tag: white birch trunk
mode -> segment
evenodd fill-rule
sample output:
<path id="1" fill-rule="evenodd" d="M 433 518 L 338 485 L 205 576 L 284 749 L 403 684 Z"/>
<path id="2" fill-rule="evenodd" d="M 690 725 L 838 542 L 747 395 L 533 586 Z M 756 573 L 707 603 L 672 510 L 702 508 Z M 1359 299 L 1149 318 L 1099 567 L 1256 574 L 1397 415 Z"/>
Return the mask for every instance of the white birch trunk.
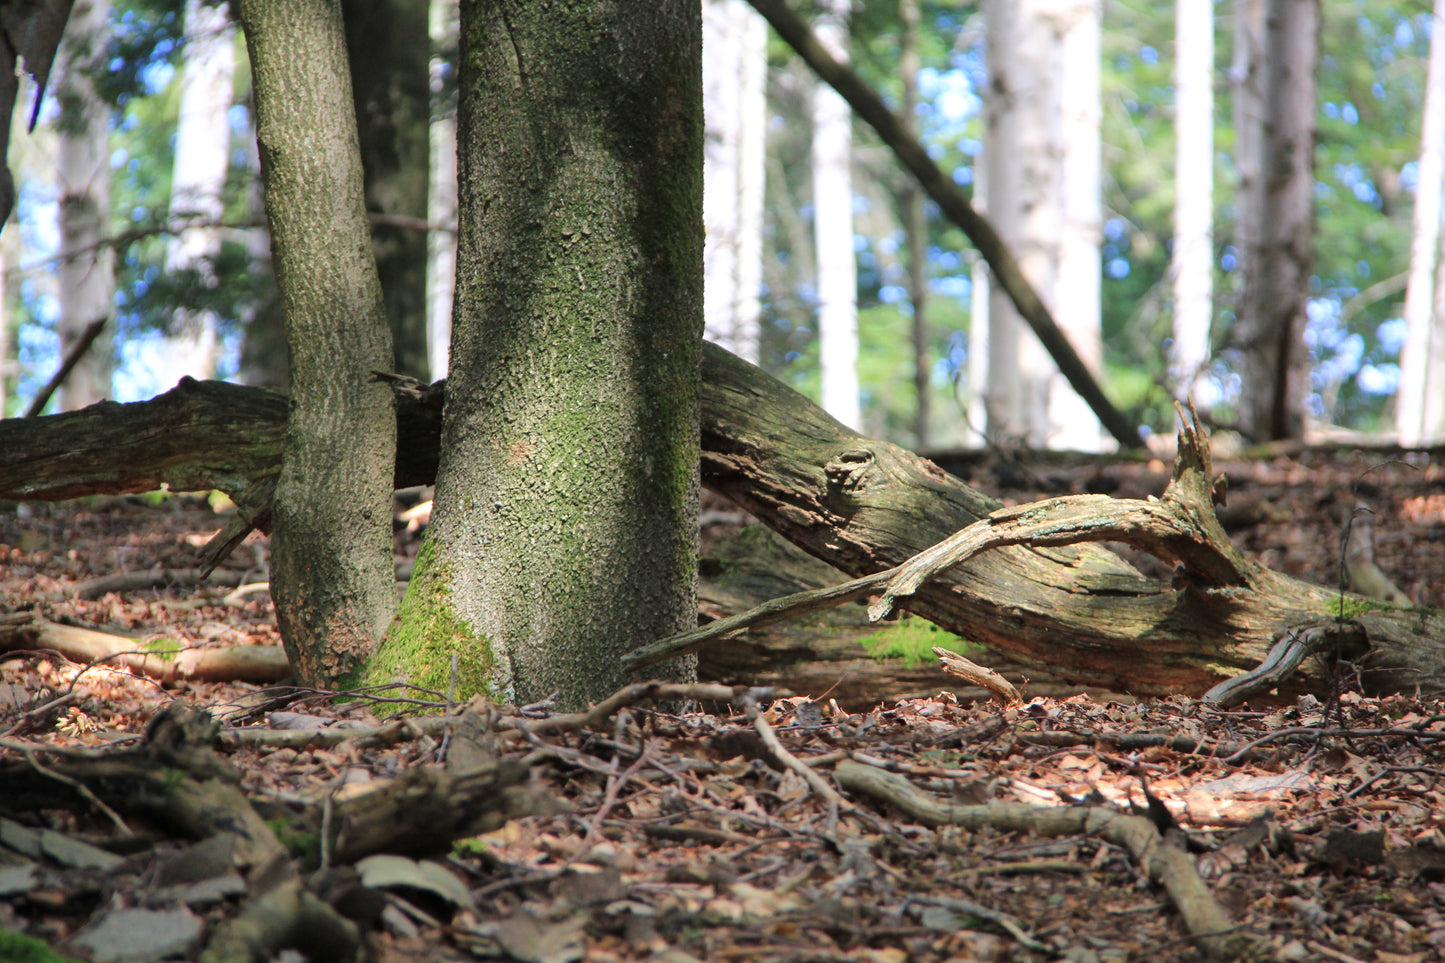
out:
<path id="1" fill-rule="evenodd" d="M 1411 447 L 1431 443 L 1445 436 L 1445 323 L 1439 277 L 1442 190 L 1445 186 L 1445 0 L 1435 0 L 1415 202 L 1411 251 L 1404 309 L 1407 335 L 1401 354 L 1401 375 L 1395 403 L 1396 427 L 1400 444 Z"/>
<path id="2" fill-rule="evenodd" d="M 1184 402 L 1195 393 L 1211 358 L 1210 332 L 1213 316 L 1213 151 L 1214 11 L 1212 0 L 1176 0 L 1175 128 L 1176 134 L 1174 235 L 1171 270 L 1174 292 L 1170 380 L 1176 399 Z"/>
<path id="3" fill-rule="evenodd" d="M 703 68 L 706 127 L 704 179 L 706 337 L 749 361 L 759 361 L 762 228 L 766 117 L 765 91 L 767 26 L 745 0 L 705 0 L 703 7 L 704 53 Z"/>
<path id="4" fill-rule="evenodd" d="M 813 116 L 813 195 L 818 284 L 818 309 L 823 409 L 843 424 L 857 430 L 861 425 L 857 368 L 858 348 L 856 296 L 856 258 L 853 240 L 851 165 L 851 112 L 843 98 L 821 82 L 815 89 Z M 850 0 L 825 0 L 815 31 L 820 42 L 839 60 L 848 60 L 847 20 Z"/>
<path id="5" fill-rule="evenodd" d="M 112 248 L 101 243 L 108 232 L 110 209 L 109 136 L 110 111 L 97 95 L 91 75 L 103 68 L 103 48 L 110 6 L 109 0 L 78 0 L 72 9 L 60 51 L 54 94 L 60 106 L 57 176 L 60 214 L 59 319 L 62 355 L 73 346 L 90 323 L 104 317 L 108 325 L 58 392 L 60 410 L 73 410 L 110 397 L 113 369 L 114 277 Z"/>
<path id="6" fill-rule="evenodd" d="M 433 102 L 433 118 L 430 130 L 431 169 L 428 188 L 428 220 L 434 225 L 457 223 L 457 153 L 455 103 L 444 98 L 443 89 L 447 66 L 439 56 L 431 61 L 431 91 Z M 456 234 L 433 229 L 428 235 L 428 255 L 426 300 L 428 359 L 431 380 L 435 381 L 447 377 L 455 279 Z M 457 0 L 431 0 L 429 15 L 433 49 L 456 49 L 459 16 Z"/>
<path id="7" fill-rule="evenodd" d="M 181 95 L 176 137 L 170 215 L 173 222 L 195 221 L 216 224 L 223 215 L 223 194 L 230 154 L 230 129 L 228 112 L 232 103 L 235 62 L 235 29 L 228 19 L 226 7 L 195 0 L 186 0 Z M 216 313 L 179 304 L 170 321 L 167 351 L 170 381 L 185 376 L 201 379 L 215 378 L 219 353 Z M 197 226 L 186 229 L 174 237 L 167 250 L 166 271 L 195 271 L 200 284 L 211 289 L 217 284 L 213 263 L 221 248 L 221 228 Z"/>

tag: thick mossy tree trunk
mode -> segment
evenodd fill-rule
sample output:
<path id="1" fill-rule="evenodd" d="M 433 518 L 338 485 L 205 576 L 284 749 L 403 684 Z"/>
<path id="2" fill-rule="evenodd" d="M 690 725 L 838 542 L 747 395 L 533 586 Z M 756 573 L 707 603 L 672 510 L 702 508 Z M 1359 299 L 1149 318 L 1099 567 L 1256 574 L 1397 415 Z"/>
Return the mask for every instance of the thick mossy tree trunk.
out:
<path id="1" fill-rule="evenodd" d="M 618 657 L 642 640 L 674 632 L 695 622 L 699 358 L 702 323 L 702 151 L 700 6 L 693 0 L 640 4 L 577 1 L 549 6 L 513 1 L 462 4 L 459 103 L 459 248 L 449 384 L 434 515 L 397 625 L 366 673 L 369 682 L 404 681 L 446 691 L 454 653 L 458 654 L 458 697 L 481 691 L 528 702 L 560 693 L 560 706 L 574 708 L 609 694 L 627 680 Z M 692 675 L 691 659 L 666 669 L 673 679 Z"/>
<path id="2" fill-rule="evenodd" d="M 351 674 L 373 651 L 395 614 L 390 501 L 396 430 L 394 407 L 385 387 L 369 382 L 369 371 L 391 363 L 392 351 L 362 198 L 362 175 L 339 0 L 289 4 L 243 0 L 238 7 L 252 64 L 259 148 L 276 275 L 291 357 L 290 415 L 273 507 L 272 594 L 287 654 L 303 681 L 329 685 Z"/>
<path id="3" fill-rule="evenodd" d="M 384 217 L 371 224 L 372 240 L 392 334 L 395 362 L 391 370 L 424 379 L 429 371 L 426 323 L 427 237 L 425 231 L 385 219 L 386 214 L 423 221 L 427 218 L 430 133 L 428 0 L 342 0 L 359 132 L 367 211 Z"/>

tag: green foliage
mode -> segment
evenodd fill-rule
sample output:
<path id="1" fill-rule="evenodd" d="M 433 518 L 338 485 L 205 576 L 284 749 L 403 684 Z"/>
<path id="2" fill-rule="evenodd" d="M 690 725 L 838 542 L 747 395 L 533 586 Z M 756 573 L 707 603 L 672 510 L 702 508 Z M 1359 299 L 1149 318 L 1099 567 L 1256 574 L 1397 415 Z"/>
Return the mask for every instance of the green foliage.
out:
<path id="1" fill-rule="evenodd" d="M 861 642 L 874 658 L 900 658 L 910 668 L 934 660 L 933 647 L 941 647 L 963 655 L 985 651 L 983 649 L 919 616 L 905 615 L 878 632 L 861 639 Z"/>

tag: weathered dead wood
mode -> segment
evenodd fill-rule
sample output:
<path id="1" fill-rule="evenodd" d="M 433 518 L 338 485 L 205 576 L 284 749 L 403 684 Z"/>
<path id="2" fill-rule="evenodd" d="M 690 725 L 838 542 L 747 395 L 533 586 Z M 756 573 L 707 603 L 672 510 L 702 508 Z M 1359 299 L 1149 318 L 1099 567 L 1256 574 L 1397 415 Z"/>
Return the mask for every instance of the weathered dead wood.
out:
<path id="1" fill-rule="evenodd" d="M 1280 632 L 1339 612 L 1339 593 L 1283 576 L 1233 554 L 1208 502 L 1211 479 L 1207 460 L 1195 455 L 1176 464 L 1174 489 L 1196 493 L 1173 507 L 1182 537 L 1168 545 L 1167 556 L 1183 562 L 1172 582 L 1146 578 L 1116 556 L 1096 546 L 996 547 L 958 565 L 908 598 L 905 607 L 1036 672 L 1054 675 L 1072 683 L 1139 694 L 1202 693 L 1215 683 L 1259 664 Z M 709 343 L 704 349 L 702 446 L 704 482 L 750 511 L 791 542 L 852 576 L 868 575 L 894 567 L 994 512 L 1000 505 L 908 450 L 862 438 L 765 373 Z M 0 498 L 50 500 L 83 494 L 151 490 L 164 482 L 177 489 L 220 488 L 242 503 L 275 477 L 285 410 L 284 397 L 258 389 L 187 381 L 153 401 L 121 406 L 105 404 L 61 416 L 0 422 Z M 1445 612 L 1397 609 L 1349 596 L 1344 604 L 1372 642 L 1366 681 L 1374 688 L 1445 688 Z M 435 473 L 438 417 L 413 399 L 401 398 L 397 485 L 423 484 Z M 1296 683 L 1301 688 L 1320 688 L 1324 669 L 1307 660 Z"/>
<path id="2" fill-rule="evenodd" d="M 125 669 L 167 683 L 188 679 L 198 681 L 235 681 L 263 684 L 278 682 L 293 675 L 283 650 L 277 646 L 232 646 L 221 648 L 185 648 L 177 650 L 174 646 L 152 647 L 137 639 L 54 622 L 28 612 L 0 614 L 0 651 L 21 648 L 54 650 L 74 662 L 85 664 L 102 664 Z"/>
<path id="3" fill-rule="evenodd" d="M 975 830 L 988 827 L 1005 831 L 1030 832 L 1046 836 L 1096 834 L 1127 850 L 1153 881 L 1165 889 L 1191 935 L 1211 959 L 1235 961 L 1268 958 L 1264 947 L 1237 930 L 1199 875 L 1190 855 L 1165 843 L 1154 825 L 1142 816 L 1132 816 L 1102 807 L 1044 807 L 1018 803 L 995 803 L 979 805 L 956 805 L 940 800 L 916 788 L 903 776 L 850 760 L 842 760 L 835 769 L 840 785 L 892 804 L 917 821 L 930 825 L 956 825 Z"/>

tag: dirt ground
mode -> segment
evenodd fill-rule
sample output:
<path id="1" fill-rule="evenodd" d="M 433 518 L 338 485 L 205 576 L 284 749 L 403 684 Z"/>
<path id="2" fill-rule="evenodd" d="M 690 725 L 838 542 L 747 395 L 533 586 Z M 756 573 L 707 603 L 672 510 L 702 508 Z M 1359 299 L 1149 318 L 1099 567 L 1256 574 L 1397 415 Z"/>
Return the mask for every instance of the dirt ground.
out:
<path id="1" fill-rule="evenodd" d="M 1357 692 L 1225 712 L 1184 698 L 1135 703 L 1043 698 L 1015 708 L 957 701 L 950 693 L 850 713 L 804 692 L 784 700 L 738 689 L 729 702 L 657 707 L 645 697 L 592 720 L 550 718 L 546 707 L 471 707 L 483 756 L 523 764 L 539 810 L 449 846 L 403 850 L 401 863 L 360 862 L 358 899 L 334 900 L 373 960 L 997 960 L 1221 960 L 1247 943 L 1260 959 L 1401 962 L 1445 959 L 1445 712 L 1440 692 L 1367 697 Z M 41 649 L 35 621 L 128 636 L 140 647 L 224 652 L 279 643 L 264 582 L 267 541 L 255 535 L 224 566 L 225 585 L 192 583 L 196 550 L 224 521 L 203 497 L 178 496 L 0 508 L 0 962 L 45 944 L 75 960 L 187 960 L 261 899 L 267 885 L 243 859 L 202 860 L 207 845 L 109 784 L 68 777 L 100 757 L 158 758 L 151 723 L 171 703 L 208 709 L 225 719 L 214 761 L 274 830 L 330 812 L 354 791 L 386 791 L 408 775 L 456 765 L 463 738 L 418 725 L 375 737 L 377 703 L 277 685 L 143 676 L 116 659 L 86 666 Z M 1344 520 L 1371 526 L 1377 563 L 1416 604 L 1445 606 L 1445 466 L 1351 453 L 1216 465 L 1230 476 L 1229 527 L 1240 546 L 1287 573 L 1335 585 Z M 1163 491 L 1168 466 L 961 461 L 946 466 L 1013 503 L 1064 490 L 1141 497 Z M 1103 823 L 1139 814 L 1198 877 L 1218 914 L 1209 933 L 1156 852 L 1136 853 Z M 293 870 L 320 890 L 328 847 L 277 832 L 294 850 Z M 1063 816 L 1095 808 L 1088 827 L 1018 828 L 1017 803 Z M 346 959 L 346 947 L 332 940 L 301 955 L 269 945 L 241 959 Z M 928 795 L 930 810 L 848 777 L 864 769 Z M 415 549 L 416 534 L 398 531 L 398 563 Z M 437 701 L 420 693 L 387 693 L 424 707 Z M 94 580 L 135 575 L 131 588 Z"/>

